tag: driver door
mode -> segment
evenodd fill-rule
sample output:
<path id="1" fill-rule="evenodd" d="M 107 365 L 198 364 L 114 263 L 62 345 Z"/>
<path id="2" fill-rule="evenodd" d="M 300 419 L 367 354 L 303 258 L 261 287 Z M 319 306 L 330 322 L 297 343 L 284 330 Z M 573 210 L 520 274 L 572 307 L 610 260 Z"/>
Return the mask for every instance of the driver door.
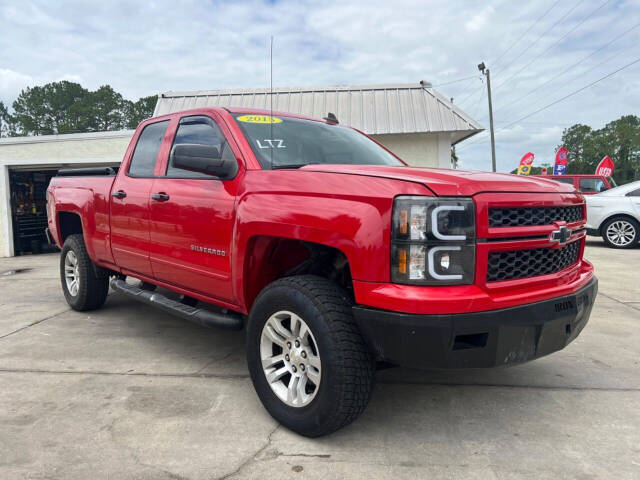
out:
<path id="1" fill-rule="evenodd" d="M 239 150 L 232 142 L 230 133 L 218 117 L 209 114 L 184 116 L 178 122 L 171 150 L 165 153 L 164 164 L 160 175 L 155 178 L 151 188 L 150 205 L 150 259 L 155 278 L 164 282 L 227 302 L 234 303 L 231 279 L 231 243 L 235 213 L 234 207 L 237 189 L 243 170 L 232 180 L 221 180 L 204 173 L 183 170 L 173 166 L 171 153 L 177 144 L 193 144 L 216 146 L 223 157 L 232 158 L 242 166 Z"/>

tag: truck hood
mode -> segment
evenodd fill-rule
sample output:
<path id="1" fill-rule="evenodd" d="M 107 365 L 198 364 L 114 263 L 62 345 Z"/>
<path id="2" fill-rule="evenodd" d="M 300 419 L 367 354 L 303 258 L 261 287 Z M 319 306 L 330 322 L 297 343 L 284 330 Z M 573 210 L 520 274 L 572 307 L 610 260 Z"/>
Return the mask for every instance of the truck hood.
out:
<path id="1" fill-rule="evenodd" d="M 454 170 L 427 168 L 420 168 L 405 166 L 341 165 L 307 165 L 301 170 L 341 174 L 379 177 L 413 182 L 423 184 L 439 196 L 469 196 L 484 192 L 571 193 L 575 191 L 573 186 L 542 178 L 476 171 Z"/>

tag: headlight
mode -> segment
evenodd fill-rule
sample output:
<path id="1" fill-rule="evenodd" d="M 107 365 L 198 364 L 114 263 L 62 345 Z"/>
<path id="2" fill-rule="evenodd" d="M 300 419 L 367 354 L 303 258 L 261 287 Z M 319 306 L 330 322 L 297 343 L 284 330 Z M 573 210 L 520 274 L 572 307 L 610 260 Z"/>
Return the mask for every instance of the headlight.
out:
<path id="1" fill-rule="evenodd" d="M 392 282 L 396 283 L 430 285 L 449 285 L 470 284 L 474 282 L 475 262 L 475 215 L 473 199 L 467 198 L 441 198 L 414 196 L 399 196 L 394 201 L 392 232 L 391 271 Z"/>

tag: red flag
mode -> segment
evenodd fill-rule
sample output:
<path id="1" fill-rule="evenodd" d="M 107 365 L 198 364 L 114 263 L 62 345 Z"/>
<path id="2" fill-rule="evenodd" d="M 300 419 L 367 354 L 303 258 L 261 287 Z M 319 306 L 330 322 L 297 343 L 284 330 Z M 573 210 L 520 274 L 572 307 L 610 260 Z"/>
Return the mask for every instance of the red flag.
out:
<path id="1" fill-rule="evenodd" d="M 554 175 L 563 175 L 566 170 L 568 150 L 562 146 L 556 153 L 556 157 L 554 169 Z"/>
<path id="2" fill-rule="evenodd" d="M 595 174 L 607 177 L 612 176 L 615 164 L 609 156 L 605 156 L 598 165 L 596 169 Z"/>
<path id="3" fill-rule="evenodd" d="M 543 175 L 547 175 L 547 168 L 545 167 L 543 167 L 541 171 L 542 176 Z"/>
<path id="4" fill-rule="evenodd" d="M 528 151 L 522 158 L 519 165 L 517 173 L 519 175 L 529 175 L 531 171 L 531 166 L 533 162 L 534 158 L 534 154 Z"/>

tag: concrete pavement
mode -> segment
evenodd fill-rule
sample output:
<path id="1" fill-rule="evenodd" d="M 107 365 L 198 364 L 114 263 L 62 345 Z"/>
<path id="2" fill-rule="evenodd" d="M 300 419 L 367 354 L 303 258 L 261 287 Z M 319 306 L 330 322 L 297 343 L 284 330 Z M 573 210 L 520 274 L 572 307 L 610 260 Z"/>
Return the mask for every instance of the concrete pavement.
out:
<path id="1" fill-rule="evenodd" d="M 322 439 L 305 439 L 278 426 L 264 410 L 252 388 L 244 360 L 243 333 L 203 329 L 112 293 L 101 311 L 83 313 L 68 310 L 59 285 L 57 255 L 0 259 L 0 479 L 207 479 L 240 478 L 298 479 L 377 478 L 640 478 L 640 247 L 630 251 L 610 250 L 596 239 L 589 241 L 586 256 L 595 264 L 601 287 L 589 325 L 572 345 L 554 355 L 517 367 L 482 371 L 441 373 L 396 369 L 379 371 L 373 398 L 365 414 L 351 426 Z"/>

